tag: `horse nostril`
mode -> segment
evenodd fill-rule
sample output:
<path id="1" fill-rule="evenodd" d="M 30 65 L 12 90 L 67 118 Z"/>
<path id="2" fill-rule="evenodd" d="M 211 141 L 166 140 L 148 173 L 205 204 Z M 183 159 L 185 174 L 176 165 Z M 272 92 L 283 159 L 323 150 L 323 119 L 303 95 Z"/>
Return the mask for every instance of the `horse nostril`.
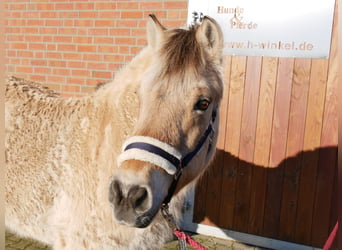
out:
<path id="1" fill-rule="evenodd" d="M 110 185 L 109 196 L 109 200 L 112 204 L 117 205 L 119 205 L 123 198 L 123 195 L 120 183 L 119 182 L 115 180 L 116 181 L 112 181 L 112 183 Z"/>
<path id="2" fill-rule="evenodd" d="M 145 210 L 147 209 L 148 197 L 148 193 L 146 188 L 137 186 L 133 186 L 129 191 L 128 193 L 128 197 L 127 197 L 131 204 L 133 209 L 137 210 L 135 211 L 141 210 L 139 211 Z"/>

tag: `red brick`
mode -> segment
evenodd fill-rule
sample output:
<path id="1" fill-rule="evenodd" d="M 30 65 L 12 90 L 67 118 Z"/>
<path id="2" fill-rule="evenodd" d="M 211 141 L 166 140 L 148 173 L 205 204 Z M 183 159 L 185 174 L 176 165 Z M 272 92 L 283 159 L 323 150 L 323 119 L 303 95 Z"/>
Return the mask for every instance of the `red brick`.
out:
<path id="1" fill-rule="evenodd" d="M 48 66 L 57 67 L 66 67 L 66 63 L 65 61 L 57 60 L 50 60 L 52 61 L 48 61 Z"/>
<path id="2" fill-rule="evenodd" d="M 86 53 L 88 54 L 83 54 L 82 56 L 82 60 L 87 61 L 102 61 L 102 59 L 103 55 L 97 54 L 90 54 Z"/>
<path id="3" fill-rule="evenodd" d="M 27 51 L 22 51 L 18 50 L 20 51 L 15 50 L 11 50 L 7 49 L 6 54 L 8 57 L 16 57 L 17 55 L 17 51 L 18 53 L 21 52 L 25 52 Z M 32 51 L 31 53 L 33 54 Z"/>
<path id="4" fill-rule="evenodd" d="M 161 2 L 140 2 L 140 8 L 143 9 L 151 10 L 154 9 L 162 9 L 163 7 L 163 3 Z"/>
<path id="5" fill-rule="evenodd" d="M 51 19 L 46 19 L 45 21 L 45 25 L 48 26 L 58 26 L 56 27 L 62 26 L 63 22 L 63 20 L 57 19 L 53 19 L 49 20 Z"/>
<path id="6" fill-rule="evenodd" d="M 12 4 L 7 4 L 9 5 L 8 9 L 11 10 L 25 10 L 26 8 L 26 4 L 22 3 L 10 3 Z"/>
<path id="7" fill-rule="evenodd" d="M 58 17 L 61 18 L 77 18 L 79 17 L 79 13 L 75 11 L 69 12 L 71 11 L 61 11 L 63 12 L 58 12 Z M 65 23 L 66 19 L 65 21 L 64 19 L 64 25 Z M 72 21 L 74 20 L 69 20 Z"/>
<path id="8" fill-rule="evenodd" d="M 129 36 L 131 33 L 131 29 L 127 28 L 113 28 L 109 30 L 109 34 L 112 36 Z"/>
<path id="9" fill-rule="evenodd" d="M 80 69 L 85 69 L 86 67 L 86 63 L 81 61 L 68 61 L 67 63 L 67 67 L 71 68 Z"/>
<path id="10" fill-rule="evenodd" d="M 82 56 L 80 53 L 63 53 L 63 57 L 64 59 L 73 60 L 81 60 Z"/>
<path id="11" fill-rule="evenodd" d="M 96 46 L 94 45 L 78 45 L 77 47 L 77 51 L 82 52 L 95 52 L 96 50 Z"/>
<path id="12" fill-rule="evenodd" d="M 104 61 L 113 62 L 122 62 L 124 58 L 124 56 L 123 55 L 104 55 Z"/>
<path id="13" fill-rule="evenodd" d="M 88 27 L 93 27 L 94 21 L 90 19 L 78 19 L 80 20 L 75 20 L 74 24 L 75 26 Z"/>
<path id="14" fill-rule="evenodd" d="M 30 42 L 41 42 L 43 41 L 42 36 L 30 35 L 26 35 L 24 38 L 25 41 Z"/>
<path id="15" fill-rule="evenodd" d="M 113 27 L 114 25 L 114 20 L 96 20 L 95 22 L 95 26 L 98 27 Z"/>
<path id="16" fill-rule="evenodd" d="M 37 10 L 54 10 L 54 4 L 50 3 L 40 3 L 36 4 L 36 6 Z"/>
<path id="17" fill-rule="evenodd" d="M 29 78 L 31 80 L 41 82 L 46 82 L 46 76 L 44 75 L 30 75 Z"/>
<path id="18" fill-rule="evenodd" d="M 22 35 L 7 35 L 6 37 L 6 41 L 11 41 L 9 42 L 17 41 L 21 41 L 22 39 Z"/>
<path id="19" fill-rule="evenodd" d="M 72 37 L 70 36 L 56 36 L 53 38 L 54 42 L 61 43 L 71 43 L 72 41 Z"/>
<path id="20" fill-rule="evenodd" d="M 57 28 L 49 27 L 40 27 L 40 34 L 57 34 Z"/>
<path id="21" fill-rule="evenodd" d="M 80 3 L 75 3 L 75 9 L 80 10 L 93 10 L 95 6 L 95 4 L 91 2 L 78 2 Z"/>
<path id="22" fill-rule="evenodd" d="M 44 52 L 39 51 L 35 51 L 34 54 L 34 58 L 36 59 L 40 58 L 39 59 L 45 58 L 44 53 Z"/>
<path id="23" fill-rule="evenodd" d="M 136 38 L 126 37 L 118 37 L 116 38 L 115 39 L 115 44 L 131 45 L 136 43 Z"/>
<path id="24" fill-rule="evenodd" d="M 100 10 L 106 9 L 109 10 L 113 10 L 117 8 L 116 6 L 116 2 L 99 2 L 101 3 L 96 3 L 95 8 L 95 9 Z"/>
<path id="25" fill-rule="evenodd" d="M 20 57 L 33 57 L 33 52 L 31 51 L 20 51 L 20 49 L 17 53 L 17 56 Z"/>
<path id="26" fill-rule="evenodd" d="M 31 73 L 33 72 L 32 68 L 33 69 L 32 67 L 22 66 L 17 66 L 16 68 L 16 72 L 25 73 Z"/>
<path id="27" fill-rule="evenodd" d="M 90 62 L 87 64 L 87 68 L 90 69 L 96 69 L 103 70 L 107 69 L 107 64 L 105 63 Z"/>
<path id="28" fill-rule="evenodd" d="M 93 71 L 92 73 L 92 77 L 99 78 L 111 79 L 112 77 L 112 72 L 104 71 Z"/>
<path id="29" fill-rule="evenodd" d="M 26 49 L 28 48 L 27 43 L 11 43 L 10 46 L 11 49 Z"/>
<path id="30" fill-rule="evenodd" d="M 128 46 L 120 46 L 119 49 L 119 53 L 123 54 L 127 54 L 131 52 L 128 51 L 130 51 L 130 47 Z"/>
<path id="31" fill-rule="evenodd" d="M 43 42 L 47 43 L 48 42 L 52 42 L 53 41 L 53 37 L 51 36 L 43 36 Z"/>
<path id="32" fill-rule="evenodd" d="M 178 19 L 180 14 L 181 13 L 177 10 L 171 10 L 167 11 L 167 18 L 172 19 Z"/>
<path id="33" fill-rule="evenodd" d="M 47 61 L 45 60 L 31 60 L 30 64 L 34 66 L 47 66 Z"/>
<path id="34" fill-rule="evenodd" d="M 54 68 L 52 72 L 53 72 L 54 75 L 61 75 L 65 76 L 70 74 L 70 70 L 66 68 Z"/>
<path id="35" fill-rule="evenodd" d="M 72 3 L 56 3 L 55 6 L 55 10 L 73 10 L 74 8 L 74 4 Z"/>
<path id="36" fill-rule="evenodd" d="M 22 27 L 21 29 L 21 33 L 24 33 L 29 34 L 29 33 L 33 34 L 37 34 L 39 29 L 35 27 Z"/>
<path id="37" fill-rule="evenodd" d="M 164 8 L 167 9 L 187 9 L 187 1 L 169 1 L 168 3 L 168 1 L 164 3 Z"/>
<path id="38" fill-rule="evenodd" d="M 40 18 L 56 18 L 57 16 L 57 12 L 40 12 Z"/>
<path id="39" fill-rule="evenodd" d="M 100 12 L 98 14 L 99 16 L 97 17 L 101 18 L 105 18 L 106 19 L 111 18 L 113 19 L 120 18 L 121 14 L 121 12 L 119 11 L 115 11 L 116 10 L 112 11 L 108 11 Z"/>
<path id="40" fill-rule="evenodd" d="M 63 83 L 65 82 L 65 78 L 61 76 L 47 76 L 47 81 L 51 82 L 60 83 L 58 84 Z"/>
<path id="41" fill-rule="evenodd" d="M 131 19 L 137 18 L 141 18 L 143 17 L 143 13 L 140 11 L 123 11 L 121 14 L 121 18 L 133 18 Z"/>
<path id="42" fill-rule="evenodd" d="M 37 11 L 30 11 L 28 12 L 22 12 L 22 17 L 25 18 L 39 18 L 41 12 Z"/>
<path id="43" fill-rule="evenodd" d="M 19 27 L 7 27 L 9 26 L 5 27 L 5 34 L 15 33 L 19 33 L 21 32 L 21 28 Z"/>
<path id="44" fill-rule="evenodd" d="M 72 44 L 58 44 L 58 50 L 61 51 L 75 51 L 76 49 L 76 45 Z"/>
<path id="45" fill-rule="evenodd" d="M 72 19 L 64 18 L 63 21 L 63 26 L 67 27 L 70 26 L 74 26 L 74 20 Z"/>
<path id="46" fill-rule="evenodd" d="M 95 37 L 94 39 L 94 43 L 97 44 L 113 44 L 114 42 L 114 38 L 110 37 Z"/>
<path id="47" fill-rule="evenodd" d="M 47 44 L 47 50 L 50 51 L 56 51 L 57 49 L 57 45 L 55 44 Z"/>
<path id="48" fill-rule="evenodd" d="M 80 11 L 79 16 L 81 18 L 97 18 L 99 13 L 100 12 L 94 11 L 87 11 L 83 12 L 85 11 Z"/>
<path id="49" fill-rule="evenodd" d="M 77 36 L 78 37 L 73 37 L 73 42 L 76 43 L 85 43 L 89 44 L 92 43 L 93 39 L 93 37 Z"/>
<path id="50" fill-rule="evenodd" d="M 146 29 L 132 29 L 132 31 L 131 31 L 133 36 L 146 36 Z"/>
<path id="51" fill-rule="evenodd" d="M 87 79 L 86 80 L 86 85 L 88 85 L 92 86 L 93 89 L 94 87 L 95 86 L 100 83 L 104 81 L 102 80 L 97 79 L 89 78 Z"/>
<path id="52" fill-rule="evenodd" d="M 26 21 L 28 26 L 42 26 L 44 25 L 44 21 L 39 19 L 29 19 Z"/>
<path id="53" fill-rule="evenodd" d="M 90 76 L 90 71 L 88 70 L 72 70 L 72 76 L 83 76 L 87 77 Z"/>
<path id="54" fill-rule="evenodd" d="M 34 73 L 40 74 L 44 74 L 46 75 L 51 74 L 51 68 L 49 67 L 34 67 Z"/>
<path id="55" fill-rule="evenodd" d="M 58 34 L 63 35 L 73 35 L 77 34 L 77 30 L 79 29 L 73 28 L 67 28 L 59 27 L 58 30 Z"/>
<path id="56" fill-rule="evenodd" d="M 117 20 L 117 25 L 118 29 L 120 27 L 127 27 L 131 28 L 132 27 L 136 27 L 137 25 L 137 20 Z"/>
<path id="57" fill-rule="evenodd" d="M 58 52 L 46 52 L 45 55 L 46 58 L 57 59 L 62 59 L 62 54 Z"/>
<path id="58" fill-rule="evenodd" d="M 77 78 L 69 77 L 71 78 L 67 78 L 67 83 L 70 84 L 77 84 L 81 85 L 85 84 L 85 78 Z"/>
<path id="59" fill-rule="evenodd" d="M 127 2 L 118 2 L 117 4 L 117 8 L 120 9 L 124 10 L 129 9 L 138 9 L 139 7 L 139 2 L 137 1 L 131 2 L 133 1 L 129 1 Z"/>
<path id="60" fill-rule="evenodd" d="M 121 67 L 122 67 L 123 63 L 109 63 L 108 66 L 108 70 L 115 71 Z"/>
<path id="61" fill-rule="evenodd" d="M 94 29 L 89 29 L 88 31 L 88 35 L 108 35 L 108 29 L 102 28 L 96 28 Z"/>
<path id="62" fill-rule="evenodd" d="M 27 66 L 27 65 L 31 66 L 31 60 L 27 58 L 21 58 L 20 63 L 17 64 L 19 65 L 20 64 L 22 67 L 23 65 Z"/>

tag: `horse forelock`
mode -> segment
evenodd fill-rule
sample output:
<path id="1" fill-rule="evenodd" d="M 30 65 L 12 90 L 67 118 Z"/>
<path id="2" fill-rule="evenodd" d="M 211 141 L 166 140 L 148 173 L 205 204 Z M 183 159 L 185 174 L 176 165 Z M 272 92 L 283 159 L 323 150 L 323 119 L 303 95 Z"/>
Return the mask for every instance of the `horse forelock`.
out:
<path id="1" fill-rule="evenodd" d="M 161 50 L 161 58 L 165 59 L 161 74 L 163 77 L 172 76 L 176 74 L 184 75 L 188 70 L 192 70 L 196 73 L 202 69 L 203 69 L 207 61 L 204 54 L 200 44 L 196 41 L 196 32 L 197 26 L 191 26 L 188 30 L 182 29 L 178 29 L 170 30 Z"/>

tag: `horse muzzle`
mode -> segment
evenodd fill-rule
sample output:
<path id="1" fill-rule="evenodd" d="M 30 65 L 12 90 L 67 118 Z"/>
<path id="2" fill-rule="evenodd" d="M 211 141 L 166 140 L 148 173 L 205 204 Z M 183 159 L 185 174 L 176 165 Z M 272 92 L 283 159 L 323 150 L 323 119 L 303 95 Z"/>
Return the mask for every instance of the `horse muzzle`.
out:
<path id="1" fill-rule="evenodd" d="M 150 224 L 158 210 L 158 208 L 154 209 L 152 205 L 153 201 L 152 193 L 150 187 L 146 186 L 136 185 L 126 185 L 122 183 L 118 180 L 113 180 L 110 185 L 109 192 L 109 200 L 113 206 L 114 216 L 116 220 L 119 224 L 123 224 L 129 226 L 141 228 L 146 227 Z"/>

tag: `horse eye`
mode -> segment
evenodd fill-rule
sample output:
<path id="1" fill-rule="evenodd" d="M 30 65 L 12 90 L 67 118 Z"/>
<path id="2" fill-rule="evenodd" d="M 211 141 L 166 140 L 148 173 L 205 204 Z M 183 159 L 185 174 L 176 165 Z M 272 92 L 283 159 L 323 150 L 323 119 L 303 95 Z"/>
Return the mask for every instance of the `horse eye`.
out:
<path id="1" fill-rule="evenodd" d="M 206 111 L 210 104 L 210 101 L 206 99 L 201 99 L 203 100 L 199 100 L 195 105 L 195 110 Z"/>

